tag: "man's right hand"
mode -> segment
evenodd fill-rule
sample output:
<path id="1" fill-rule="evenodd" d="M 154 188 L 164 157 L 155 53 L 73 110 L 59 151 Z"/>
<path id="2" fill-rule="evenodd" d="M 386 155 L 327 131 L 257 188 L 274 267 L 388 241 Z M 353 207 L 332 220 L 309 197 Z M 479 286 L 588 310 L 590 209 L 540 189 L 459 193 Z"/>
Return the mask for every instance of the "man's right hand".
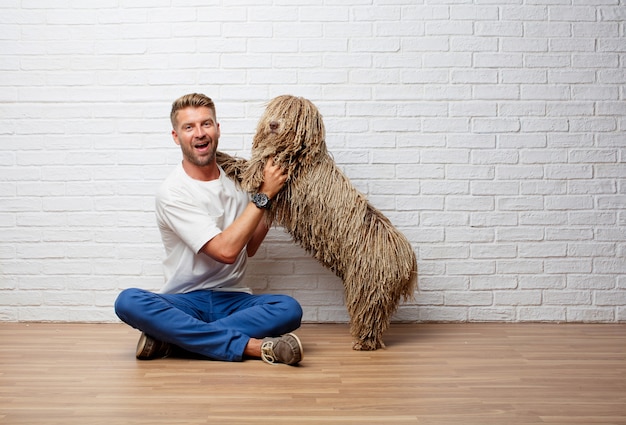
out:
<path id="1" fill-rule="evenodd" d="M 278 165 L 274 164 L 273 157 L 269 157 L 264 169 L 264 180 L 259 190 L 260 193 L 264 193 L 272 200 L 280 191 L 284 185 L 287 179 L 286 171 Z"/>

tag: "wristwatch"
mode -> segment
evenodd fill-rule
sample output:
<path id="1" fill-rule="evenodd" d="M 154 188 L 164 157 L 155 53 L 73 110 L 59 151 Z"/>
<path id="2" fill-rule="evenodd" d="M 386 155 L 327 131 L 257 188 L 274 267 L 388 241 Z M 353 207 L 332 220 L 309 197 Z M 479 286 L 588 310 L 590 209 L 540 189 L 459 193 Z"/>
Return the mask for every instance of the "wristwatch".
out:
<path id="1" fill-rule="evenodd" d="M 257 207 L 261 209 L 269 209 L 270 205 L 270 200 L 268 196 L 266 194 L 262 193 L 257 193 L 252 196 L 252 201 L 255 205 Z"/>

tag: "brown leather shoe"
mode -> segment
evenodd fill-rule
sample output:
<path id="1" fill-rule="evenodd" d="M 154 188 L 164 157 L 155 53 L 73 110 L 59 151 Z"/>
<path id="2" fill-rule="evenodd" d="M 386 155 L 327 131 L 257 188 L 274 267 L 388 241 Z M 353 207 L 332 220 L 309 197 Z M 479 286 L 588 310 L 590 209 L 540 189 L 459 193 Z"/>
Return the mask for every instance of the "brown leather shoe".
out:
<path id="1" fill-rule="evenodd" d="M 263 339 L 261 350 L 261 356 L 262 360 L 269 364 L 282 363 L 289 365 L 294 365 L 300 362 L 303 357 L 303 350 L 302 345 L 298 337 L 293 332 L 276 338 L 267 338 Z"/>
<path id="2" fill-rule="evenodd" d="M 170 344 L 155 339 L 142 332 L 137 345 L 136 354 L 136 358 L 140 360 L 149 360 L 167 357 L 171 354 L 172 348 Z"/>

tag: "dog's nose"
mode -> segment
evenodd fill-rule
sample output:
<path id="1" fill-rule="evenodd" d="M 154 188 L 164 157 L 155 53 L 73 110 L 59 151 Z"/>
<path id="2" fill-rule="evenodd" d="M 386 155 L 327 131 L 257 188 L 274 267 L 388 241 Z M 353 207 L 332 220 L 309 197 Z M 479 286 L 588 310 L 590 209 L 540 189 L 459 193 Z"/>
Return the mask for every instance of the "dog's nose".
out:
<path id="1" fill-rule="evenodd" d="M 279 123 L 276 121 L 271 121 L 269 124 L 270 129 L 273 133 L 274 132 L 279 128 Z"/>

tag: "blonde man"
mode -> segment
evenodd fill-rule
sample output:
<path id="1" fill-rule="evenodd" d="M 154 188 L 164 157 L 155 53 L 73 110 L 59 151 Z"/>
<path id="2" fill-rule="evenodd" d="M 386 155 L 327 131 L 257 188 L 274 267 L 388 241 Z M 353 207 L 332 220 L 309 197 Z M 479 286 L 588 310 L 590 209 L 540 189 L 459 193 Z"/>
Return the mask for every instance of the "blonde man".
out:
<path id="1" fill-rule="evenodd" d="M 196 93 L 183 96 L 173 102 L 171 116 L 173 141 L 182 148 L 182 161 L 160 186 L 156 200 L 156 215 L 166 254 L 164 261 L 165 283 L 159 294 L 132 287 L 122 291 L 115 302 L 116 315 L 126 323 L 142 332 L 135 355 L 139 359 L 165 358 L 178 348 L 213 359 L 227 361 L 240 361 L 246 358 L 260 358 L 269 363 L 297 364 L 302 360 L 303 350 L 300 341 L 292 332 L 300 326 L 303 311 L 297 300 L 285 295 L 253 295 L 250 289 L 242 285 L 247 258 L 254 255 L 268 232 L 264 217 L 265 210 L 284 185 L 286 178 L 284 171 L 269 161 L 264 170 L 264 181 L 258 192 L 251 197 L 227 177 L 216 161 L 220 129 L 213 101 L 205 95 Z"/>

